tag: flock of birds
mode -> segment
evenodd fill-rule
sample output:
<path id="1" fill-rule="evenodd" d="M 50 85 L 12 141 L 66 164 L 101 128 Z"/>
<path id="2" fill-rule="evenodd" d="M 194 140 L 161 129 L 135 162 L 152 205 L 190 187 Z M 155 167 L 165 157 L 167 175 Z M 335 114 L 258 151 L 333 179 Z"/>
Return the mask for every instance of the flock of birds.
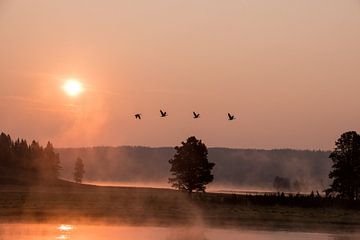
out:
<path id="1" fill-rule="evenodd" d="M 168 116 L 167 112 L 162 110 L 160 110 L 160 117 L 162 117 L 163 118 Z M 228 113 L 227 116 L 228 116 L 228 120 L 231 121 L 236 119 L 235 116 L 235 115 Z M 200 113 L 193 112 L 193 118 L 196 119 L 200 117 Z M 134 115 L 135 119 L 137 119 L 141 120 L 141 116 L 142 114 L 140 113 L 138 113 Z"/>

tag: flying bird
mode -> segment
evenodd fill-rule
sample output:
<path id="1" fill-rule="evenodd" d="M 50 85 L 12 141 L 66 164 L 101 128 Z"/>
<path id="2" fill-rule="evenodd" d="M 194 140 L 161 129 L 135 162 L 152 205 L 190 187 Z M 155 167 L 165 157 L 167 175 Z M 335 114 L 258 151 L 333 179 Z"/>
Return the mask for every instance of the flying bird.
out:
<path id="1" fill-rule="evenodd" d="M 200 114 L 195 112 L 193 112 L 193 116 L 194 114 L 193 118 L 196 119 L 200 117 Z"/>
<path id="2" fill-rule="evenodd" d="M 160 111 L 161 117 L 165 117 L 169 115 L 166 114 L 168 113 L 161 110 Z"/>
<path id="3" fill-rule="evenodd" d="M 141 114 L 135 114 L 134 117 L 135 115 L 135 119 L 137 119 L 141 120 Z"/>
<path id="4" fill-rule="evenodd" d="M 228 114 L 228 120 L 231 120 L 229 121 L 236 119 L 234 115 L 231 115 L 229 112 Z"/>

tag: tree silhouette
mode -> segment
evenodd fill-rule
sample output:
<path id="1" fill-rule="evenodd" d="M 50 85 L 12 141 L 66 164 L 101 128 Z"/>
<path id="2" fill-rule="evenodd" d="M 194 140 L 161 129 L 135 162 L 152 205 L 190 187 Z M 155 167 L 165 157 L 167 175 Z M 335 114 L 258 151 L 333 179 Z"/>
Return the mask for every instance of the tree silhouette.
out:
<path id="1" fill-rule="evenodd" d="M 13 141 L 10 136 L 4 133 L 0 133 L 0 183 L 13 184 L 29 184 L 53 181 L 58 179 L 60 169 L 61 171 L 59 154 L 55 153 L 54 149 L 50 141 L 44 149 L 37 141 L 33 141 L 29 146 L 26 140 L 20 139 Z"/>
<path id="2" fill-rule="evenodd" d="M 45 172 L 47 176 L 44 177 L 48 178 L 53 178 L 57 179 L 59 177 L 61 168 L 60 165 L 60 158 L 58 153 L 55 153 L 53 146 L 50 142 L 48 142 L 46 147 L 44 148 L 43 153 L 45 161 L 42 164 L 43 168 L 44 168 L 47 170 L 43 172 Z"/>
<path id="3" fill-rule="evenodd" d="M 170 171 L 173 177 L 169 178 L 169 183 L 171 183 L 173 187 L 178 189 L 187 191 L 190 193 L 195 190 L 196 191 L 205 191 L 206 188 L 205 185 L 213 181 L 214 177 L 211 173 L 211 171 L 215 165 L 214 163 L 209 163 L 207 157 L 208 153 L 206 145 L 200 140 L 198 140 L 193 136 L 188 138 L 186 142 L 182 142 L 182 146 L 176 146 L 175 148 L 176 152 L 173 158 L 169 160 L 171 167 Z"/>
<path id="4" fill-rule="evenodd" d="M 354 131 L 350 131 L 342 134 L 340 138 L 335 142 L 336 147 L 329 157 L 333 161 L 332 170 L 329 175 L 329 179 L 333 179 L 332 185 L 331 183 L 330 188 L 325 191 L 327 196 L 334 195 L 346 199 L 359 199 L 360 181 L 360 136 Z"/>
<path id="5" fill-rule="evenodd" d="M 74 168 L 74 181 L 77 183 L 81 183 L 83 178 L 84 172 L 85 174 L 84 168 L 84 164 L 82 159 L 78 157 L 76 160 Z"/>

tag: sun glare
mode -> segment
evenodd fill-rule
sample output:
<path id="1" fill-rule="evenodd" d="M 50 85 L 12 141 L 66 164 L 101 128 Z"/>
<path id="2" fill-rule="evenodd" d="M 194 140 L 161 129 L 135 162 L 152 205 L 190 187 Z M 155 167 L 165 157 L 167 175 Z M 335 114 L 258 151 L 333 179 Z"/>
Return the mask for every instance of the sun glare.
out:
<path id="1" fill-rule="evenodd" d="M 65 92 L 70 96 L 76 96 L 80 94 L 80 93 L 84 91 L 84 89 L 82 83 L 75 79 L 69 79 L 64 83 L 63 87 L 62 87 Z"/>
<path id="2" fill-rule="evenodd" d="M 61 231 L 69 231 L 73 230 L 73 226 L 71 225 L 67 225 L 63 224 L 59 226 L 58 225 L 58 229 Z"/>

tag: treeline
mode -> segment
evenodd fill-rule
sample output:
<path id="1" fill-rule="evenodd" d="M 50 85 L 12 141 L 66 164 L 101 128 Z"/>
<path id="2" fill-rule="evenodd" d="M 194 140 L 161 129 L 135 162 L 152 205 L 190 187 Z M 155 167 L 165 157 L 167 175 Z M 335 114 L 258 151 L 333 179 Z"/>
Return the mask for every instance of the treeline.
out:
<path id="1" fill-rule="evenodd" d="M 4 133 L 0 133 L 0 184 L 34 184 L 56 180 L 59 176 L 60 166 L 60 161 L 59 154 L 54 151 L 53 145 L 49 142 L 47 143 L 46 147 L 41 146 L 38 142 L 34 141 L 29 144 L 23 139 L 12 140 L 10 136 Z"/>
<path id="2" fill-rule="evenodd" d="M 274 193 L 268 193 L 256 195 L 229 194 L 213 193 L 196 193 L 191 196 L 191 199 L 200 206 L 202 204 L 205 202 L 209 204 L 214 203 L 218 204 L 231 205 L 238 205 L 271 206 L 286 206 L 306 208 L 334 208 L 353 209 L 360 210 L 360 200 L 353 200 L 336 197 L 328 196 L 323 196 L 318 192 L 312 192 L 309 194 L 286 194 L 282 192 Z M 206 206 L 210 209 L 209 205 Z"/>

